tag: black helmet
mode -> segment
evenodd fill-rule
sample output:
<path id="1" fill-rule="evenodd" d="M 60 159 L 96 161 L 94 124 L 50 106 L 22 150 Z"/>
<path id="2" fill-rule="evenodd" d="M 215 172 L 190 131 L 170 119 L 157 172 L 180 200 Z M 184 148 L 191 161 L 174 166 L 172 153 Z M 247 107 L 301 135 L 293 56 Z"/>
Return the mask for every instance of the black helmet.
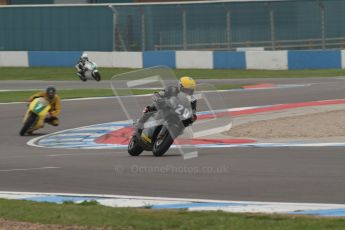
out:
<path id="1" fill-rule="evenodd" d="M 56 92 L 56 90 L 54 86 L 48 86 L 46 90 L 46 93 L 49 100 L 50 100 L 54 99 Z"/>

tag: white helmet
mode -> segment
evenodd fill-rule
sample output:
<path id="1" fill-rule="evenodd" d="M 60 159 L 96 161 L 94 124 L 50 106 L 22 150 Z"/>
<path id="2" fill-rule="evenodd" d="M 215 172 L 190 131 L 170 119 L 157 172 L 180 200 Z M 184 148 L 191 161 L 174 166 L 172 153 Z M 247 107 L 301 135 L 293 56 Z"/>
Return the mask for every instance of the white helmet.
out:
<path id="1" fill-rule="evenodd" d="M 87 53 L 83 53 L 81 57 L 81 59 L 88 60 L 88 54 Z"/>

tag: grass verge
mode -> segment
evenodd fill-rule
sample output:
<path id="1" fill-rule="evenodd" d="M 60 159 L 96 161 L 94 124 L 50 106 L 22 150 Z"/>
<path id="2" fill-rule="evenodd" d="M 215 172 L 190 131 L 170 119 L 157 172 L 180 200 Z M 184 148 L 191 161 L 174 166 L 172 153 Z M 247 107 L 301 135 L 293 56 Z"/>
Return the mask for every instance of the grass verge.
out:
<path id="1" fill-rule="evenodd" d="M 66 90 L 58 90 L 58 95 L 63 99 L 79 98 L 90 97 L 99 97 L 114 96 L 113 90 L 109 89 L 68 89 Z M 31 91 L 10 91 L 0 92 L 0 102 L 20 102 L 25 101 L 32 95 L 38 91 L 33 91 L 29 90 Z M 152 93 L 153 91 L 154 90 L 146 89 L 134 89 L 133 91 L 132 89 L 132 94 L 136 95 Z M 125 91 L 123 91 L 123 94 L 125 94 Z M 121 95 L 121 90 L 120 93 Z"/>
<path id="2" fill-rule="evenodd" d="M 210 69 L 180 69 L 174 70 L 177 77 L 178 76 L 187 75 L 197 79 L 224 79 L 247 78 L 296 78 L 319 77 L 332 77 L 345 75 L 345 70 L 339 69 L 304 70 L 242 70 L 220 69 L 208 70 Z M 57 67 L 0 67 L 0 80 L 79 80 L 75 73 L 75 68 Z M 112 76 L 134 70 L 135 69 L 117 68 L 100 68 L 100 72 L 103 80 L 109 80 Z"/>
<path id="3" fill-rule="evenodd" d="M 99 97 L 114 96 L 113 90 L 109 89 L 68 89 L 64 90 L 58 90 L 58 95 L 63 99 L 79 98 L 92 97 Z M 0 103 L 11 102 L 20 102 L 25 101 L 32 95 L 38 91 L 29 91 L 6 91 L 0 92 Z M 132 89 L 131 94 L 135 95 L 150 94 L 158 90 L 152 89 Z M 228 89 L 232 89 L 241 88 L 243 85 L 229 84 L 224 84 L 222 85 L 215 85 L 216 88 L 221 90 Z M 124 90 L 123 91 L 119 90 L 119 95 L 128 95 L 128 91 Z"/>
<path id="4" fill-rule="evenodd" d="M 0 218 L 15 221 L 21 221 L 45 224 L 55 224 L 69 226 L 71 225 L 97 227 L 107 227 L 111 229 L 254 229 L 259 230 L 274 229 L 285 230 L 302 229 L 306 230 L 331 229 L 345 229 L 345 219 L 337 218 L 322 218 L 298 216 L 269 215 L 251 214 L 239 214 L 220 212 L 190 212 L 183 210 L 159 210 L 124 208 L 112 208 L 99 205 L 95 202 L 87 205 L 83 204 L 73 204 L 67 203 L 61 204 L 39 203 L 28 201 L 0 199 Z"/>

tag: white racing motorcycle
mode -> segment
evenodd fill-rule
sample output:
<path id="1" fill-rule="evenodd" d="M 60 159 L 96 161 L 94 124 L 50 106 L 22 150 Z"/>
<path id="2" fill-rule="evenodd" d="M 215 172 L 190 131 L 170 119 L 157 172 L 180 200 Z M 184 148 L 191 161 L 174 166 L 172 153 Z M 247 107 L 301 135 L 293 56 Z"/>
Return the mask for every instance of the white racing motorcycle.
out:
<path id="1" fill-rule="evenodd" d="M 86 61 L 84 67 L 84 74 L 77 73 L 77 74 L 81 80 L 85 82 L 86 81 L 89 79 L 96 79 L 94 80 L 99 81 L 101 80 L 101 76 L 97 68 L 97 64 L 93 62 L 89 61 Z"/>

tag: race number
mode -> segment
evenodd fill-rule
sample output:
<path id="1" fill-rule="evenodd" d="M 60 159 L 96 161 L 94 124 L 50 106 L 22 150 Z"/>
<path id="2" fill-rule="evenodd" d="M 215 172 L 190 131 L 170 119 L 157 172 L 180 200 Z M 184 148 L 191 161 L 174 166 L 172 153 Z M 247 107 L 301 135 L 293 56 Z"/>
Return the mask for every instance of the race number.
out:
<path id="1" fill-rule="evenodd" d="M 188 109 L 181 105 L 178 105 L 178 108 L 174 111 L 178 114 L 181 115 L 185 118 L 187 119 L 190 115 L 190 111 Z"/>

